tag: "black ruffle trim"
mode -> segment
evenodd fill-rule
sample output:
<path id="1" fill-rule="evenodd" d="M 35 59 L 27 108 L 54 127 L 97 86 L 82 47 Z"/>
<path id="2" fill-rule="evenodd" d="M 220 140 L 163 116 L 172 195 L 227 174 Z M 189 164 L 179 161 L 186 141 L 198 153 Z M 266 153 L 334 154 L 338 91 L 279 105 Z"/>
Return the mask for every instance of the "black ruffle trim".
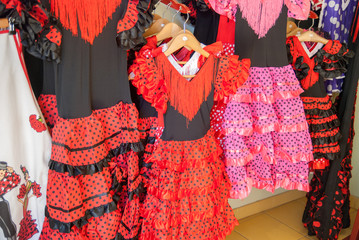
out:
<path id="1" fill-rule="evenodd" d="M 76 226 L 77 228 L 81 228 L 87 224 L 89 219 L 93 217 L 98 217 L 102 216 L 107 213 L 114 212 L 117 208 L 116 202 L 112 202 L 107 204 L 87 210 L 85 213 L 84 217 L 69 223 L 65 223 L 57 220 L 50 217 L 47 207 L 46 206 L 45 212 L 45 216 L 48 218 L 50 227 L 52 229 L 57 230 L 62 233 L 70 233 L 72 228 L 72 227 Z"/>
<path id="2" fill-rule="evenodd" d="M 317 132 L 321 130 L 330 129 L 332 129 L 340 126 L 340 122 L 338 118 L 336 118 L 331 121 L 320 124 L 309 124 L 310 133 L 311 132 Z M 322 118 L 326 118 L 336 115 L 333 109 L 333 107 L 327 110 L 322 110 L 317 108 L 313 109 L 308 109 L 310 110 L 305 109 L 305 113 L 307 117 L 307 121 L 312 118 L 310 118 L 310 116 L 308 120 L 308 115 L 311 116 L 315 116 L 313 115 L 324 117 Z M 315 118 L 312 119 L 315 120 Z"/>
<path id="3" fill-rule="evenodd" d="M 118 148 L 111 150 L 105 158 L 100 161 L 96 163 L 87 165 L 79 166 L 74 166 L 67 164 L 61 163 L 50 159 L 49 165 L 49 169 L 50 169 L 59 173 L 66 173 L 72 177 L 82 175 L 91 175 L 103 171 L 103 168 L 108 167 L 108 163 L 110 162 L 112 158 L 126 153 L 132 150 L 135 152 L 142 152 L 144 148 L 142 144 L 140 142 L 136 143 L 125 143 L 121 144 Z"/>
<path id="4" fill-rule="evenodd" d="M 309 131 L 312 132 L 317 132 L 322 130 L 331 129 L 339 127 L 340 123 L 338 119 L 335 119 L 335 120 L 321 124 L 309 124 Z"/>
<path id="5" fill-rule="evenodd" d="M 297 80 L 302 80 L 308 76 L 308 71 L 309 73 L 310 68 L 308 64 L 304 63 L 304 59 L 303 56 L 301 56 L 297 58 L 295 63 L 294 66 L 296 68 L 294 68 L 296 76 L 299 79 Z"/>
<path id="6" fill-rule="evenodd" d="M 152 24 L 153 20 L 153 15 L 151 14 L 154 8 L 155 1 L 145 0 L 140 0 L 136 8 L 138 12 L 137 19 L 135 26 L 128 30 L 123 31 L 117 34 L 116 38 L 118 46 L 124 49 L 131 49 L 138 50 L 147 43 L 146 39 L 142 36 L 146 29 Z"/>
<path id="7" fill-rule="evenodd" d="M 60 45 L 58 45 L 50 41 L 46 36 L 52 29 L 56 29 L 61 36 L 60 30 L 57 26 L 56 18 L 51 17 L 49 13 L 44 9 L 39 2 L 32 0 L 25 3 L 22 2 L 21 7 L 23 8 L 21 12 L 17 12 L 17 9 L 13 9 L 7 17 L 11 18 L 14 23 L 16 29 L 19 29 L 20 32 L 21 42 L 26 51 L 32 55 L 38 58 L 49 61 L 54 61 L 58 63 L 60 62 L 60 55 L 61 49 Z M 32 16 L 38 12 L 35 11 L 42 11 L 48 18 L 45 22 L 44 28 L 42 27 L 42 23 Z M 34 11 L 32 10 L 35 6 L 41 8 Z M 41 18 L 43 15 L 39 13 Z"/>
<path id="8" fill-rule="evenodd" d="M 336 153 L 313 153 L 314 160 L 315 159 L 319 159 L 323 158 L 331 161 L 334 161 L 338 159 L 340 152 Z"/>
<path id="9" fill-rule="evenodd" d="M 325 144 L 333 143 L 337 143 L 341 138 L 342 136 L 339 131 L 336 135 L 332 136 L 325 137 L 319 138 L 312 138 L 313 145 L 317 146 Z"/>
<path id="10" fill-rule="evenodd" d="M 347 71 L 347 67 L 350 58 L 353 58 L 354 54 L 354 52 L 349 50 L 345 44 L 342 44 L 342 45 L 339 51 L 335 54 L 331 54 L 322 49 L 319 50 L 315 59 L 315 64 L 314 71 L 319 73 L 322 77 L 327 78 L 333 78 L 341 76 L 341 75 Z"/>
<path id="11" fill-rule="evenodd" d="M 103 168 L 110 166 L 107 163 L 111 161 L 111 157 L 107 157 L 102 160 L 94 164 L 79 166 L 74 166 L 62 163 L 57 162 L 53 160 L 50 160 L 49 165 L 49 169 L 55 171 L 59 173 L 66 173 L 71 177 L 73 177 L 81 175 L 92 175 L 99 172 L 103 172 Z"/>
<path id="12" fill-rule="evenodd" d="M 287 49 L 287 55 L 289 64 L 292 65 L 295 73 L 298 80 L 302 80 L 308 76 L 308 71 L 309 73 L 310 68 L 308 64 L 304 63 L 304 59 L 303 56 L 298 57 L 296 60 L 296 61 L 293 66 L 293 56 L 291 55 L 290 46 L 289 44 L 286 45 Z"/>
<path id="13" fill-rule="evenodd" d="M 118 156 L 126 153 L 132 150 L 133 151 L 137 153 L 145 150 L 141 142 L 137 142 L 135 143 L 122 143 L 119 148 L 118 146 L 116 149 L 110 150 L 110 154 L 117 157 Z"/>

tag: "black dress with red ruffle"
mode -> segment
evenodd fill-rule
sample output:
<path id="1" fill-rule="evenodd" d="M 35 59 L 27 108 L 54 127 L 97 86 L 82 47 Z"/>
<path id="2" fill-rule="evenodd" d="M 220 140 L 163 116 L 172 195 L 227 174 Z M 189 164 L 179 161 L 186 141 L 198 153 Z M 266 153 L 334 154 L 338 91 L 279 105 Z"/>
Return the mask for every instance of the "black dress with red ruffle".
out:
<path id="1" fill-rule="evenodd" d="M 144 161 L 152 164 L 147 185 L 147 193 L 142 214 L 143 219 L 142 230 L 140 239 L 146 240 L 155 239 L 224 239 L 231 231 L 237 222 L 228 203 L 230 185 L 223 163 L 219 158 L 221 151 L 210 128 L 210 113 L 214 100 L 222 100 L 227 94 L 235 93 L 237 88 L 245 81 L 248 75 L 249 60 L 238 61 L 235 57 L 223 57 L 219 59 L 211 55 L 202 66 L 196 76 L 189 81 L 180 75 L 164 54 L 153 57 L 145 54 L 137 58 L 129 70 L 132 74 L 132 83 L 142 95 L 159 113 L 159 120 L 164 127 L 163 133 L 156 143 L 153 154 Z"/>
<path id="2" fill-rule="evenodd" d="M 299 41 L 297 37 L 294 36 L 287 39 L 288 55 L 291 63 L 302 86 L 305 91 L 301 96 L 303 101 L 314 149 L 314 154 L 315 162 L 313 163 L 314 175 L 310 184 L 310 191 L 307 195 L 307 204 L 304 212 L 302 221 L 308 229 L 308 235 L 316 235 L 320 239 L 327 234 L 322 232 L 321 226 L 324 221 L 337 221 L 339 217 L 340 207 L 344 205 L 344 198 L 340 198 L 348 189 L 347 183 L 348 174 L 342 174 L 342 180 L 335 188 L 334 201 L 338 202 L 338 209 L 333 212 L 329 211 L 323 215 L 323 201 L 325 197 L 325 191 L 331 165 L 337 161 L 340 161 L 339 157 L 340 151 L 339 141 L 341 137 L 339 129 L 340 124 L 333 105 L 331 101 L 327 95 L 324 83 L 324 78 L 333 78 L 339 76 L 346 71 L 349 58 L 353 57 L 353 53 L 338 41 L 330 41 L 317 52 L 313 54 L 309 58 L 310 51 L 306 49 L 304 44 Z M 330 239 L 337 239 L 339 231 L 331 230 Z"/>
<path id="3" fill-rule="evenodd" d="M 333 105 L 326 91 L 323 79 L 332 78 L 341 74 L 346 71 L 346 65 L 351 54 L 345 46 L 336 41 L 330 41 L 317 52 L 312 53 L 307 49 L 305 44 L 300 42 L 296 36 L 287 38 L 288 55 L 289 59 L 304 90 L 301 96 L 303 102 L 307 120 L 309 127 L 313 145 L 313 150 L 314 158 L 313 169 L 323 169 L 329 165 L 329 162 L 337 159 L 340 149 L 338 142 L 341 136 L 339 129 L 340 124 Z"/>
<path id="4" fill-rule="evenodd" d="M 46 219 L 40 239 L 135 239 L 139 234 L 141 223 L 139 198 L 143 183 L 140 173 L 137 153 L 143 149 L 137 125 L 138 111 L 131 99 L 127 71 L 127 56 L 126 49 L 144 41 L 142 34 L 145 28 L 149 26 L 152 20 L 151 11 L 154 3 L 146 0 L 131 0 L 120 2 L 101 31 L 92 39 L 80 31 L 76 33 L 69 29 L 60 17 L 62 36 L 62 54 L 60 63 L 44 62 L 44 91 L 39 100 L 46 121 L 52 129 L 52 151 L 48 177 Z"/>

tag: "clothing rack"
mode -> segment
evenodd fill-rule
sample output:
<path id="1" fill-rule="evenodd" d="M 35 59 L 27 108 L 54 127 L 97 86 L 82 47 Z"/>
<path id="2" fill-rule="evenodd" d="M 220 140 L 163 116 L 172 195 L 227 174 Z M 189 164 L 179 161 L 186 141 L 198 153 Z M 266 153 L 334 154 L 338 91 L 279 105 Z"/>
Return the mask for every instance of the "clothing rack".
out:
<path id="1" fill-rule="evenodd" d="M 4 18 L 0 18 L 0 29 L 5 29 L 9 27 L 9 24 L 8 19 Z"/>
<path id="2" fill-rule="evenodd" d="M 160 2 L 162 2 L 164 4 L 168 5 L 172 8 L 176 10 L 181 12 L 182 13 L 186 14 L 191 12 L 189 8 L 184 4 L 179 3 L 175 0 L 160 0 Z"/>

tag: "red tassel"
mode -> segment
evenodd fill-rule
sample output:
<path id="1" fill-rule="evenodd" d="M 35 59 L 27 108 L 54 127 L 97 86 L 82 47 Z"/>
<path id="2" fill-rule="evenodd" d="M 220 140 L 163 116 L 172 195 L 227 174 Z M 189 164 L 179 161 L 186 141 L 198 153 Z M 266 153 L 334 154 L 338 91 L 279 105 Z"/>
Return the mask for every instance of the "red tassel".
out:
<path id="1" fill-rule="evenodd" d="M 207 100 L 207 98 L 211 91 L 214 80 L 214 59 L 212 55 L 210 56 L 202 67 L 202 68 L 206 67 L 206 69 L 201 69 L 195 77 L 191 81 L 187 81 L 184 77 L 180 75 L 178 71 L 169 63 L 164 54 L 160 54 L 157 59 L 157 63 L 160 73 L 162 73 L 168 90 L 169 100 L 172 106 L 179 112 L 183 115 L 190 121 L 195 117 L 200 108 L 202 103 Z"/>
<path id="2" fill-rule="evenodd" d="M 95 38 L 100 34 L 107 23 L 109 19 L 111 19 L 112 15 L 121 4 L 121 0 L 50 0 L 51 8 L 52 11 L 62 24 L 64 28 L 70 30 L 75 36 L 79 36 L 79 29 L 81 34 L 81 38 L 92 44 Z"/>

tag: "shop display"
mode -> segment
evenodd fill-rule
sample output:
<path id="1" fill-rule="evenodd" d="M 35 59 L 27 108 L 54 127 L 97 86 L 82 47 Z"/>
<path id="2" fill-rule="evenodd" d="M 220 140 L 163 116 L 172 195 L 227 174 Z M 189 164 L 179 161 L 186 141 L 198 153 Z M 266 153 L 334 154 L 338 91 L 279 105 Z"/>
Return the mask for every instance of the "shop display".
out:
<path id="1" fill-rule="evenodd" d="M 310 235 L 323 239 L 337 239 L 341 229 L 349 227 L 349 184 L 354 131 L 353 126 L 357 83 L 354 51 L 357 46 L 357 0 L 346 1 L 326 0 L 315 1 L 303 0 L 162 0 L 165 14 L 153 12 L 161 0 L 32 0 L 0 0 L 0 31 L 2 82 L 1 146 L 5 147 L 0 154 L 1 210 L 0 239 L 76 239 L 114 239 L 133 240 L 188 239 L 224 240 L 238 223 L 228 199 L 243 199 L 249 196 L 253 187 L 273 192 L 278 188 L 305 191 L 308 199 L 302 220 Z M 306 20 L 311 9 L 320 13 L 320 29 L 299 29 L 286 38 L 288 18 Z M 189 32 L 186 24 L 194 24 L 194 33 Z M 31 86 L 36 90 L 37 102 Z"/>

